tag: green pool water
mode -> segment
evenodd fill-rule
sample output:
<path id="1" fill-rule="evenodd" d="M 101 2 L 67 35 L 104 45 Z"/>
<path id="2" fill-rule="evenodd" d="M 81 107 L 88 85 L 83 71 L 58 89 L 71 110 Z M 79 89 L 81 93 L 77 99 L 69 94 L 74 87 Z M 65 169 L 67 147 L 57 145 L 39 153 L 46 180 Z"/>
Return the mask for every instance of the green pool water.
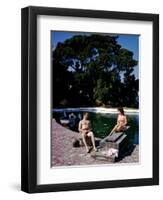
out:
<path id="1" fill-rule="evenodd" d="M 103 138 L 107 136 L 115 125 L 117 121 L 117 114 L 111 114 L 109 113 L 105 114 L 89 112 L 89 118 L 92 124 L 92 126 L 95 137 Z M 139 144 L 139 115 L 137 114 L 129 114 L 131 115 L 127 115 L 128 123 L 128 124 L 130 127 L 126 132 L 131 143 L 135 144 Z M 73 112 L 77 117 L 79 116 L 82 117 L 83 113 L 81 112 Z M 71 112 L 67 112 L 65 113 L 59 113 L 59 116 L 62 117 L 66 114 L 68 116 Z M 77 131 L 78 124 L 79 120 L 76 123 L 75 127 L 72 128 Z"/>

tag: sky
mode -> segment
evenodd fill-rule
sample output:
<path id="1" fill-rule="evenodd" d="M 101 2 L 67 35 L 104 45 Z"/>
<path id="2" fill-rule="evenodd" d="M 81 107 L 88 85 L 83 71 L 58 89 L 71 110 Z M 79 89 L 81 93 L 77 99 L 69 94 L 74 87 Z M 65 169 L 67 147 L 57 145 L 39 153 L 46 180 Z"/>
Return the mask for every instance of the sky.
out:
<path id="1" fill-rule="evenodd" d="M 125 34 L 125 35 L 116 34 L 118 37 L 117 41 L 122 47 L 127 49 L 133 52 L 133 58 L 138 61 L 139 51 L 139 36 L 137 35 L 129 35 Z M 75 35 L 90 35 L 90 33 L 78 32 L 59 31 L 58 31 L 52 31 L 51 35 L 52 47 L 54 48 L 56 47 L 58 42 L 64 42 L 65 40 L 70 38 L 74 36 Z M 139 76 L 139 68 L 137 64 L 134 69 L 134 74 L 137 79 Z M 109 34 L 108 32 L 108 35 L 112 35 L 114 34 Z"/>

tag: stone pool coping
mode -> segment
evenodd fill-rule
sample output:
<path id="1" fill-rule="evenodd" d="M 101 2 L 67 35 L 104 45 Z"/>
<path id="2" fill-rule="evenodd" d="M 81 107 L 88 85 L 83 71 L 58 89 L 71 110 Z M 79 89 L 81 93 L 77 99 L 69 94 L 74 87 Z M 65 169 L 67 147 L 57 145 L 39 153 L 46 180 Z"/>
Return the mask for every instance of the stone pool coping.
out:
<path id="1" fill-rule="evenodd" d="M 76 108 L 58 108 L 52 109 L 54 113 L 55 112 L 62 112 L 67 111 L 71 112 L 80 111 L 84 112 L 84 111 L 88 112 L 101 113 L 118 113 L 117 108 L 112 108 L 96 107 L 78 107 Z M 128 114 L 139 114 L 139 109 L 128 108 L 124 108 L 124 111 Z"/>
<path id="2" fill-rule="evenodd" d="M 80 138 L 80 134 L 64 127 L 55 121 L 55 119 L 52 119 L 52 135 L 51 146 L 52 144 L 51 151 L 51 161 L 52 167 L 61 166 L 70 166 L 91 165 L 104 164 L 108 164 L 111 162 L 104 160 L 95 160 L 95 159 L 91 157 L 91 155 L 86 153 L 85 147 L 74 148 L 72 145 L 72 142 L 74 138 Z M 138 163 L 139 161 L 139 145 L 136 145 L 131 154 L 127 154 L 117 162 L 113 164 L 126 163 Z"/>

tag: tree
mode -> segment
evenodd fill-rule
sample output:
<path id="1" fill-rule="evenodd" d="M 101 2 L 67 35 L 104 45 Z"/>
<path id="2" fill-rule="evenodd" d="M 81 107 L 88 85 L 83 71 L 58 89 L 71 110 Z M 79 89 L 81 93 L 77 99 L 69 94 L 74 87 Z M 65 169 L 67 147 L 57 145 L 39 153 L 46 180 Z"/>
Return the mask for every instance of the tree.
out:
<path id="1" fill-rule="evenodd" d="M 57 47 L 53 51 L 53 106 L 55 107 L 66 106 L 64 107 L 73 106 L 93 106 L 97 105 L 108 106 L 119 106 L 138 107 L 138 82 L 133 74 L 134 68 L 137 64 L 137 61 L 133 59 L 133 53 L 130 51 L 121 47 L 117 41 L 117 37 L 113 36 L 92 34 L 94 35 L 78 35 L 66 40 L 62 43 L 58 43 Z M 124 77 L 124 82 L 122 79 L 122 74 Z M 61 104 L 64 100 L 65 105 Z"/>

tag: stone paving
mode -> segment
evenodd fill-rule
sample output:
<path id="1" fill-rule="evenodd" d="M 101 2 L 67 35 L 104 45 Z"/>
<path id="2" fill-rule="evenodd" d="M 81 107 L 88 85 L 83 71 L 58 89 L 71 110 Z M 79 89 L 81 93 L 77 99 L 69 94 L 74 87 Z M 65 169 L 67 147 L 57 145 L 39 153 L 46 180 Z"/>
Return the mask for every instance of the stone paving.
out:
<path id="1" fill-rule="evenodd" d="M 72 144 L 74 139 L 80 138 L 80 134 L 76 132 L 70 130 L 64 127 L 59 124 L 53 118 L 52 123 L 52 150 L 51 154 L 52 158 L 52 167 L 59 166 L 86 165 L 109 164 L 110 162 L 109 160 L 103 159 L 98 160 L 93 158 L 90 153 L 86 153 L 86 151 L 84 147 L 73 148 Z M 116 162 L 115 163 L 115 164 L 122 163 L 134 163 L 139 162 L 139 147 L 137 144 L 132 150 L 131 152 L 128 152 Z"/>

